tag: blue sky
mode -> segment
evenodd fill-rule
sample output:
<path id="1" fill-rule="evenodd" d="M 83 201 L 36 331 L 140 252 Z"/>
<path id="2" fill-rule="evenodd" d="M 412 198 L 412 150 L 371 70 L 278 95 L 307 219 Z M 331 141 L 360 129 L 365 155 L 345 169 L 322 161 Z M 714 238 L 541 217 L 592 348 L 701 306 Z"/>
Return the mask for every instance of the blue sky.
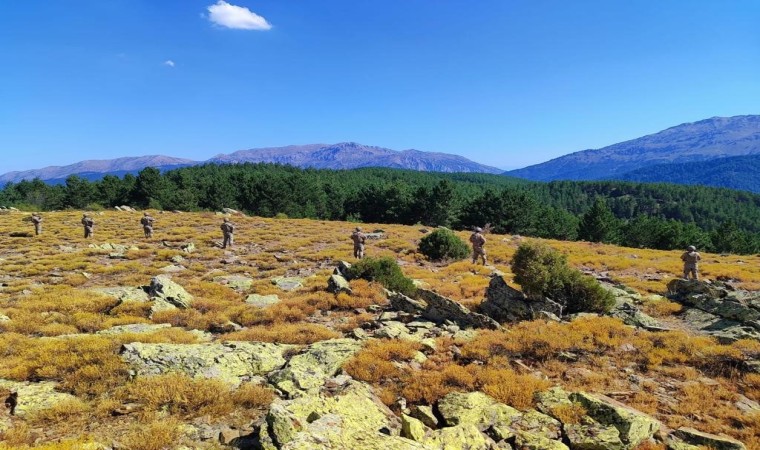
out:
<path id="1" fill-rule="evenodd" d="M 245 0 L 31 0 L 3 2 L 0 18 L 0 173 L 93 159 L 155 154 L 201 159 L 246 148 L 307 143 L 353 141 L 401 150 L 411 148 L 460 154 L 477 161 L 504 168 L 521 167 L 583 149 L 600 147 L 707 117 L 760 113 L 760 2 L 755 0 L 707 1 L 700 0 L 562 1 L 332 0 L 318 1 Z"/>

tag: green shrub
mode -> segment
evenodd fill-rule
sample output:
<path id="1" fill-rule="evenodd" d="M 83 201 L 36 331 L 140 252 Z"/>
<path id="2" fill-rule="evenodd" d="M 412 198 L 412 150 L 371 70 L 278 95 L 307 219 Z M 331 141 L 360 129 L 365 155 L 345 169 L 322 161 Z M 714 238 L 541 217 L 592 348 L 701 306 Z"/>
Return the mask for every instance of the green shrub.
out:
<path id="1" fill-rule="evenodd" d="M 447 259 L 460 260 L 466 258 L 470 253 L 469 246 L 452 231 L 446 228 L 439 228 L 421 239 L 417 250 L 431 260 L 438 260 Z"/>
<path id="2" fill-rule="evenodd" d="M 358 278 L 381 283 L 386 289 L 402 293 L 408 296 L 414 295 L 416 288 L 411 279 L 406 277 L 402 272 L 396 261 L 392 258 L 388 257 L 374 258 L 369 257 L 361 260 L 349 269 L 349 277 L 353 279 Z"/>
<path id="3" fill-rule="evenodd" d="M 533 298 L 547 297 L 564 305 L 566 313 L 589 312 L 607 313 L 614 304 L 614 297 L 595 280 L 568 266 L 566 257 L 549 246 L 538 242 L 528 242 L 520 245 L 512 259 L 511 268 L 515 276 L 514 281 L 519 284 L 526 295 Z"/>

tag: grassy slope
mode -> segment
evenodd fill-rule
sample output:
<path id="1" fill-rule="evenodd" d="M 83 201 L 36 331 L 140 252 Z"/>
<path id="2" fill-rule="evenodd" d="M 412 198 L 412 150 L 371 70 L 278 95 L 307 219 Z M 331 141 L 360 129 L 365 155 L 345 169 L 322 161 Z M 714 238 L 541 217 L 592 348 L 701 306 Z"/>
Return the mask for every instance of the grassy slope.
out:
<path id="1" fill-rule="evenodd" d="M 171 276 L 197 298 L 191 311 L 156 314 L 153 320 L 189 328 L 208 329 L 232 320 L 249 328 L 245 333 L 231 338 L 306 343 L 339 335 L 374 318 L 353 309 L 384 301 L 378 286 L 353 281 L 355 294 L 334 296 L 323 289 L 336 260 L 350 259 L 352 223 L 238 217 L 235 252 L 245 264 L 222 264 L 226 252 L 213 246 L 220 241 L 220 217 L 210 213 L 156 214 L 155 239 L 143 239 L 138 214 L 109 211 L 97 216 L 94 243 L 137 245 L 139 250 L 127 252 L 127 260 L 108 259 L 109 251 L 89 249 L 79 226 L 80 212 L 46 213 L 41 237 L 10 237 L 11 231 L 33 231 L 23 213 L 0 215 L 0 254 L 3 269 L 0 275 L 0 313 L 11 317 L 0 336 L 0 378 L 59 381 L 60 389 L 77 394 L 80 403 L 15 423 L 14 434 L 2 438 L 21 447 L 41 437 L 45 440 L 86 435 L 108 442 L 112 438 L 133 442 L 129 448 L 147 450 L 181 434 L 179 424 L 207 414 L 220 423 L 248 424 L 267 405 L 268 394 L 253 386 L 229 392 L 210 382 L 158 378 L 152 382 L 164 387 L 175 386 L 167 398 L 144 400 L 157 387 L 145 381 L 130 381 L 116 354 L 121 343 L 139 340 L 157 342 L 193 342 L 196 337 L 179 329 L 146 336 L 91 337 L 74 345 L 64 338 L 42 338 L 77 333 L 88 333 L 125 323 L 148 322 L 146 308 L 123 306 L 105 315 L 113 301 L 83 290 L 106 286 L 137 286 L 147 284 L 174 255 L 185 255 L 187 270 Z M 391 404 L 398 393 L 423 404 L 453 389 L 479 389 L 523 407 L 530 404 L 530 389 L 541 387 L 541 381 L 509 363 L 516 358 L 547 376 L 552 383 L 570 388 L 624 394 L 623 402 L 656 415 L 671 427 L 689 425 L 702 430 L 729 434 L 759 448 L 760 416 L 743 417 L 733 405 L 739 392 L 760 401 L 760 379 L 725 369 L 719 361 L 746 351 L 760 351 L 754 343 L 724 346 L 680 333 L 655 334 L 632 331 L 615 321 L 594 319 L 571 326 L 532 322 L 512 327 L 512 334 L 483 333 L 472 344 L 459 343 L 470 360 L 482 360 L 483 368 L 454 360 L 446 341 L 419 373 L 397 374 L 421 381 L 406 388 L 375 380 L 383 398 Z M 464 262 L 433 266 L 414 251 L 422 235 L 416 227 L 364 224 L 365 230 L 384 229 L 388 239 L 368 242 L 367 255 L 397 257 L 406 275 L 428 282 L 437 291 L 476 308 L 484 296 L 490 270 Z M 668 280 L 680 272 L 679 252 L 633 249 L 597 244 L 549 241 L 568 256 L 572 265 L 601 272 L 642 292 L 661 293 Z M 760 289 L 760 256 L 740 257 L 705 254 L 701 273 L 708 278 L 723 276 L 738 279 L 742 288 Z M 256 280 L 248 293 L 278 294 L 284 302 L 261 311 L 244 303 L 245 296 L 213 281 L 214 276 L 241 273 Z M 508 262 L 521 239 L 490 234 L 487 246 L 490 261 L 510 278 Z M 304 289 L 284 294 L 271 284 L 269 279 L 282 275 L 308 276 Z M 367 358 L 398 358 L 399 353 L 380 348 L 358 356 L 350 371 L 360 377 Z M 140 413 L 112 418 L 110 413 L 124 403 L 140 402 Z M 648 310 L 666 316 L 678 308 L 668 302 L 652 302 Z M 582 355 L 576 363 L 559 360 L 560 350 L 572 350 Z M 199 249 L 189 256 L 182 253 L 177 246 L 193 241 Z M 617 350 L 626 342 L 638 347 L 633 353 Z M 443 391 L 422 391 L 429 385 L 445 386 Z M 561 347 L 569 342 L 583 342 L 579 347 Z M 540 345 L 548 350 L 539 354 L 532 350 Z M 642 379 L 633 387 L 632 376 Z M 67 253 L 60 245 L 74 247 Z M 327 318 L 319 312 L 330 308 Z"/>

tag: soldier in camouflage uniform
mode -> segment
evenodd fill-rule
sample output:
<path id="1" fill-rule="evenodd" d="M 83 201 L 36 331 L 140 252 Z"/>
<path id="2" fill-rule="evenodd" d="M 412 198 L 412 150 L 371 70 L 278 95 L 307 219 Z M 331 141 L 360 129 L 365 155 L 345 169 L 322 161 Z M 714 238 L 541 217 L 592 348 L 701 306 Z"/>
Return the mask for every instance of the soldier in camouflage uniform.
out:
<path id="1" fill-rule="evenodd" d="M 472 262 L 474 265 L 477 261 L 478 257 L 482 258 L 483 266 L 487 264 L 486 252 L 484 247 L 486 240 L 482 233 L 483 233 L 483 229 L 477 226 L 469 239 L 472 245 L 473 253 L 472 258 Z"/>
<path id="2" fill-rule="evenodd" d="M 35 231 L 35 235 L 39 235 L 41 232 L 41 226 L 42 218 L 39 213 L 35 213 L 31 215 L 31 220 L 34 225 Z"/>
<path id="3" fill-rule="evenodd" d="M 88 238 L 92 237 L 94 225 L 94 221 L 90 216 L 85 213 L 82 218 L 81 222 L 84 228 L 84 238 Z"/>
<path id="4" fill-rule="evenodd" d="M 150 213 L 145 212 L 143 217 L 141 218 L 140 222 L 143 227 L 144 233 L 146 238 L 152 238 L 153 230 L 153 224 L 155 219 L 148 214 Z"/>
<path id="5" fill-rule="evenodd" d="M 701 259 L 701 255 L 697 252 L 695 246 L 688 246 L 687 251 L 682 254 L 681 259 L 684 263 L 684 279 L 689 279 L 689 274 L 691 274 L 694 280 L 698 280 L 699 277 L 698 272 L 698 263 Z"/>
<path id="6" fill-rule="evenodd" d="M 223 222 L 221 226 L 221 229 L 223 233 L 223 241 L 222 248 L 227 248 L 228 244 L 230 247 L 233 245 L 234 223 L 230 222 L 229 218 L 224 218 Z"/>
<path id="7" fill-rule="evenodd" d="M 362 259 L 364 255 L 364 245 L 366 240 L 366 236 L 362 232 L 360 227 L 356 227 L 354 232 L 350 235 L 353 242 L 353 253 L 354 257 L 358 259 Z"/>

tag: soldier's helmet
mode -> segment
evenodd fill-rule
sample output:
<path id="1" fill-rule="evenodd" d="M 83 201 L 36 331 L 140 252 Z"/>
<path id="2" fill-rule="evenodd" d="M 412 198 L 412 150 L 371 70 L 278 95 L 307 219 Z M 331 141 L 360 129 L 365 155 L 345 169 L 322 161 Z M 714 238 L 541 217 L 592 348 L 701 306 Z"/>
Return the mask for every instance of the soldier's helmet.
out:
<path id="1" fill-rule="evenodd" d="M 687 247 L 687 250 L 690 251 L 696 251 L 696 247 L 692 245 L 691 245 Z"/>
<path id="2" fill-rule="evenodd" d="M 225 222 L 229 222 L 229 218 L 226 218 L 226 217 L 222 220 Z"/>
<path id="3" fill-rule="evenodd" d="M 148 212 L 144 212 L 144 216 L 149 216 L 149 213 Z"/>
<path id="4" fill-rule="evenodd" d="M 474 230 L 476 232 L 483 232 L 483 229 L 480 227 L 475 227 Z"/>
<path id="5" fill-rule="evenodd" d="M 362 230 L 361 227 L 357 227 L 356 226 L 355 231 L 360 232 Z"/>

